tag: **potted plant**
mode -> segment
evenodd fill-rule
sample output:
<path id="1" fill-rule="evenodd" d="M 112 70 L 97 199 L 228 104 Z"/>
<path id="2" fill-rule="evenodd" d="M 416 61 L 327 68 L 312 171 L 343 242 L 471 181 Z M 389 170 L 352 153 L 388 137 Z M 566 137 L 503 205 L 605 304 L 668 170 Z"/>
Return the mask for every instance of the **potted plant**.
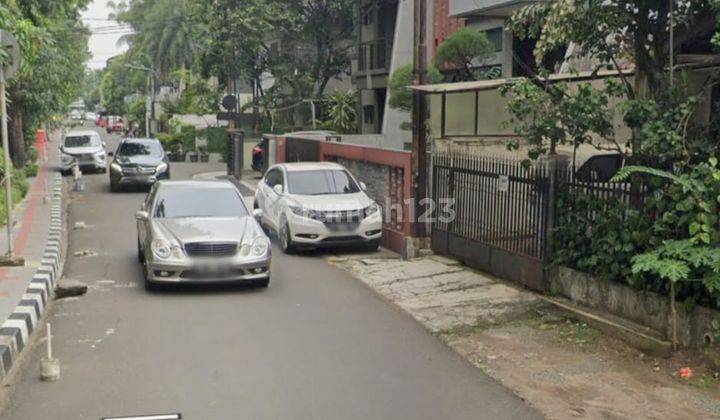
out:
<path id="1" fill-rule="evenodd" d="M 207 149 L 205 146 L 201 146 L 197 148 L 199 153 L 200 162 L 208 162 L 209 160 L 209 154 L 207 153 Z"/>
<path id="2" fill-rule="evenodd" d="M 188 152 L 187 155 L 189 157 L 189 161 L 192 162 L 197 162 L 198 160 L 198 153 L 194 151 L 192 152 Z"/>

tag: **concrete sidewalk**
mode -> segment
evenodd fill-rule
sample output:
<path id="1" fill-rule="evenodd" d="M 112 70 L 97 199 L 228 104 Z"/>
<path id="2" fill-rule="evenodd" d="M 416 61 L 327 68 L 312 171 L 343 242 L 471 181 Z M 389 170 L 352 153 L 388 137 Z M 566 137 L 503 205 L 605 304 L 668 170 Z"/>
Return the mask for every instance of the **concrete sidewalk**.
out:
<path id="1" fill-rule="evenodd" d="M 477 367 L 511 389 L 550 418 L 652 418 L 657 419 L 720 418 L 720 381 L 714 376 L 719 374 L 691 356 L 677 355 L 670 359 L 655 359 L 605 335 L 548 304 L 538 295 L 468 268 L 451 259 L 435 256 L 405 261 L 386 253 L 373 255 L 347 255 L 327 258 L 331 263 L 348 271 L 387 300 L 401 308 Z M 679 379 L 678 370 L 686 365 L 693 369 L 695 376 L 691 381 Z"/>
<path id="2" fill-rule="evenodd" d="M 15 249 L 15 254 L 25 259 L 25 265 L 21 267 L 0 267 L 0 320 L 7 319 L 23 296 L 35 273 L 42 264 L 49 235 L 53 202 L 53 189 L 56 181 L 57 165 L 60 153 L 54 143 L 48 143 L 47 147 L 48 161 L 41 166 L 37 177 L 29 179 L 30 187 L 26 197 L 15 209 L 14 216 L 15 222 L 13 230 Z M 6 229 L 3 224 L 0 234 L 0 254 L 6 253 L 8 248 Z"/>

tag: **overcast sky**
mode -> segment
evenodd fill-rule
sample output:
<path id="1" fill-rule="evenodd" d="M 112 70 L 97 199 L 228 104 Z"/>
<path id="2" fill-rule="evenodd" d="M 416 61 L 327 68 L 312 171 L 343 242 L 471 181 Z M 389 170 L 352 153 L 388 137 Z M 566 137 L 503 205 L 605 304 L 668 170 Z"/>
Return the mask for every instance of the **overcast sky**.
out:
<path id="1" fill-rule="evenodd" d="M 90 38 L 89 46 L 92 57 L 87 64 L 89 68 L 96 69 L 105 67 L 107 59 L 127 50 L 127 45 L 118 45 L 119 38 L 128 31 L 119 28 L 117 22 L 108 20 L 108 15 L 113 11 L 107 5 L 107 0 L 93 0 L 86 11 L 82 15 L 84 24 L 92 29 L 93 34 Z"/>

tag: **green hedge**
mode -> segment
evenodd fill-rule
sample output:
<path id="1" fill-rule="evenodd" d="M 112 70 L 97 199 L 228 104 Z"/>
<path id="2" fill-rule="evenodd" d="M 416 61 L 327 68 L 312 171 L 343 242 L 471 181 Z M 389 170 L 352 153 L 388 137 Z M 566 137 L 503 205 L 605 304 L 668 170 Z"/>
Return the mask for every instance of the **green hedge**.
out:
<path id="1" fill-rule="evenodd" d="M 208 153 L 216 153 L 225 154 L 227 147 L 227 132 L 225 128 L 221 127 L 209 127 L 205 130 L 205 134 L 207 139 Z"/>
<path id="2" fill-rule="evenodd" d="M 194 152 L 196 149 L 196 139 L 197 131 L 195 127 L 190 125 L 183 125 L 180 131 L 180 135 L 184 151 L 189 152 Z"/>

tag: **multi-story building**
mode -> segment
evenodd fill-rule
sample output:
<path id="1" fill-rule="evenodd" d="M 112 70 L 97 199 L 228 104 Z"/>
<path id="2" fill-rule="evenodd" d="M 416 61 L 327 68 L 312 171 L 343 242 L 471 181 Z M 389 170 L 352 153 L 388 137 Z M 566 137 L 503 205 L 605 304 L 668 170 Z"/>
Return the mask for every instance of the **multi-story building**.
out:
<path id="1" fill-rule="evenodd" d="M 484 61 L 484 65 L 490 67 L 496 66 L 501 68 L 501 73 L 504 78 L 527 75 L 535 71 L 533 55 L 534 42 L 530 40 L 519 40 L 509 31 L 505 30 L 508 18 L 516 11 L 525 6 L 538 0 L 450 0 L 450 16 L 465 19 L 466 26 L 482 31 L 495 47 L 495 55 Z M 565 52 L 559 50 L 560 60 Z"/>
<path id="2" fill-rule="evenodd" d="M 388 82 L 391 74 L 397 69 L 413 62 L 414 0 L 358 0 L 357 56 L 353 63 L 353 82 L 360 95 L 360 133 L 365 134 L 379 134 L 385 137 L 382 142 L 386 147 L 399 149 L 408 147 L 411 140 L 411 132 L 400 128 L 403 122 L 410 121 L 410 114 L 389 107 Z M 439 44 L 463 24 L 463 19 L 449 17 L 449 0 L 425 0 L 427 4 L 426 34 L 428 59 L 432 59 Z"/>
<path id="3" fill-rule="evenodd" d="M 395 64 L 405 64 L 412 61 L 412 34 L 409 38 L 410 46 L 409 55 L 400 56 L 399 51 L 402 47 L 403 39 L 396 40 L 398 24 L 405 26 L 412 32 L 412 13 L 408 14 L 403 5 L 407 0 L 402 1 L 394 0 L 359 0 L 359 11 L 357 57 L 354 61 L 353 78 L 360 97 L 360 133 L 365 134 L 381 134 L 386 111 L 388 81 L 394 57 Z M 401 7 L 403 13 L 398 20 Z M 399 47 L 394 51 L 394 46 Z"/>

